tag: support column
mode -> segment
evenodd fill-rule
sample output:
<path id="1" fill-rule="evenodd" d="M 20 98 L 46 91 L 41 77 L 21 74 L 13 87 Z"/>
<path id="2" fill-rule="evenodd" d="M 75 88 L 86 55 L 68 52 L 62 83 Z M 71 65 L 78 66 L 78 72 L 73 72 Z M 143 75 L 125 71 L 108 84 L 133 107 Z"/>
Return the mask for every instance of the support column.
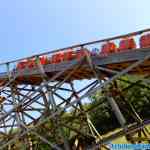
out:
<path id="1" fill-rule="evenodd" d="M 111 107 L 113 112 L 114 112 L 116 117 L 120 124 L 124 129 L 126 122 L 126 121 L 119 107 L 115 101 L 113 97 L 109 96 L 111 97 L 107 96 L 108 103 L 109 103 Z"/>

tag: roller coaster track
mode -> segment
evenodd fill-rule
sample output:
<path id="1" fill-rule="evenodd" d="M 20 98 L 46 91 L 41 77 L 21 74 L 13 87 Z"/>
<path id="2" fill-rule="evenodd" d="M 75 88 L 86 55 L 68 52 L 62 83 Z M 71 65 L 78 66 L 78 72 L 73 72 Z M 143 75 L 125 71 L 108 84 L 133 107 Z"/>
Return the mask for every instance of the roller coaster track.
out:
<path id="1" fill-rule="evenodd" d="M 33 141 L 41 141 L 47 144 L 52 149 L 65 149 L 67 150 L 72 149 L 73 145 L 70 145 L 70 140 L 72 136 L 77 137 L 91 138 L 95 139 L 95 146 L 91 145 L 91 149 L 96 149 L 96 147 L 102 147 L 107 149 L 107 143 L 112 140 L 122 136 L 125 136 L 129 142 L 133 143 L 145 141 L 150 141 L 149 133 L 146 127 L 150 122 L 149 120 L 144 120 L 138 118 L 138 114 L 134 112 L 137 116 L 138 121 L 133 124 L 128 123 L 123 115 L 120 107 L 116 102 L 110 91 L 105 91 L 106 87 L 125 75 L 139 75 L 141 76 L 140 80 L 146 84 L 150 83 L 149 77 L 150 69 L 150 48 L 139 48 L 116 53 L 111 53 L 106 56 L 102 56 L 97 54 L 91 55 L 88 53 L 80 59 L 76 59 L 55 64 L 41 65 L 40 61 L 38 61 L 35 68 L 26 68 L 22 70 L 15 69 L 18 63 L 24 60 L 30 60 L 34 58 L 39 59 L 39 57 L 46 55 L 46 56 L 50 57 L 54 54 L 60 52 L 65 52 L 69 49 L 73 49 L 75 51 L 82 49 L 89 50 L 94 46 L 100 46 L 103 42 L 118 40 L 125 37 L 135 36 L 138 37 L 139 35 L 150 31 L 150 29 L 140 31 L 106 39 L 80 44 L 44 53 L 25 58 L 19 59 L 13 61 L 1 63 L 0 66 L 0 145 L 0 149 L 17 149 L 17 143 L 18 141 L 23 144 L 25 149 L 38 149 L 33 143 Z M 89 103 L 91 102 L 87 99 L 94 94 L 103 90 L 104 90 L 107 100 L 120 124 L 120 131 L 116 132 L 109 136 L 101 136 L 97 131 L 87 115 L 92 112 L 98 105 L 93 108 L 88 109 L 83 107 L 84 103 Z M 140 134 L 136 137 L 138 132 L 144 132 L 144 137 Z M 42 129 L 48 132 L 43 134 Z M 67 136 L 65 131 L 69 131 Z M 86 149 L 89 149 L 85 146 Z"/>

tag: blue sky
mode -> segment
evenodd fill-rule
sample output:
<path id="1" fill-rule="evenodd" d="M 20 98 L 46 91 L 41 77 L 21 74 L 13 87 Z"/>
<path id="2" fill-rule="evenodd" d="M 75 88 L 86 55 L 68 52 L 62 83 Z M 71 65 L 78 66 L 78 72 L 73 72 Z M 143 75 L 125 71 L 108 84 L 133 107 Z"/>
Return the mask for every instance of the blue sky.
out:
<path id="1" fill-rule="evenodd" d="M 150 20 L 149 11 L 150 1 L 148 0 L 106 0 L 0 0 L 0 50 L 1 54 L 0 61 L 12 60 L 20 57 L 29 56 L 37 53 L 44 52 L 49 50 L 63 47 L 87 41 L 99 39 L 106 37 L 122 34 L 150 27 Z"/>

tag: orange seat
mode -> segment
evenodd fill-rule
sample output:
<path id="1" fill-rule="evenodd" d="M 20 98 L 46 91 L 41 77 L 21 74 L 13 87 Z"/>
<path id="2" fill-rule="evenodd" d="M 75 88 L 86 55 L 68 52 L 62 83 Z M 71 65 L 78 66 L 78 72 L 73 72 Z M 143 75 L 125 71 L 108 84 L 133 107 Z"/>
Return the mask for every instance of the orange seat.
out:
<path id="1" fill-rule="evenodd" d="M 117 47 L 115 43 L 113 42 L 108 42 L 104 44 L 103 43 L 100 54 L 106 54 L 113 53 L 117 52 Z"/>
<path id="2" fill-rule="evenodd" d="M 64 51 L 64 56 L 63 60 L 65 61 L 69 61 L 75 59 L 75 54 L 73 50 L 71 49 L 67 50 L 65 53 Z"/>
<path id="3" fill-rule="evenodd" d="M 57 53 L 53 55 L 52 54 L 51 63 L 55 63 L 53 64 L 58 63 L 59 63 L 63 61 L 64 59 L 64 53 Z"/>
<path id="4" fill-rule="evenodd" d="M 27 65 L 27 61 L 22 61 L 17 64 L 17 68 L 18 70 L 25 69 Z"/>
<path id="5" fill-rule="evenodd" d="M 48 64 L 48 57 L 46 56 L 41 56 L 40 58 L 40 62 L 43 66 L 44 65 Z"/>
<path id="6" fill-rule="evenodd" d="M 122 39 L 119 44 L 119 49 L 117 50 L 121 51 L 131 49 L 135 49 L 136 47 L 136 43 L 134 39 L 132 38 L 124 38 L 126 39 Z"/>
<path id="7" fill-rule="evenodd" d="M 36 66 L 35 59 L 31 59 L 26 62 L 26 66 L 28 66 L 28 68 L 32 68 Z"/>
<path id="8" fill-rule="evenodd" d="M 143 48 L 150 47 L 150 33 L 142 36 L 141 35 L 140 42 L 140 48 Z"/>

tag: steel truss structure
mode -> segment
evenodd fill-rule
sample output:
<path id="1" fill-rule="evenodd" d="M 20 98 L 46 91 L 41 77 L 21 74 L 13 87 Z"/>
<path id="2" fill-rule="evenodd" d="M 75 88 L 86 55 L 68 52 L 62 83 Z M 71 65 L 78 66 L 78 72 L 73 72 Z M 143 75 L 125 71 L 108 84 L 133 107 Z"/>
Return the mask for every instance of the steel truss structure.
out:
<path id="1" fill-rule="evenodd" d="M 125 136 L 128 141 L 132 143 L 140 143 L 143 141 L 150 141 L 150 134 L 146 127 L 150 122 L 150 120 L 142 120 L 132 105 L 128 104 L 131 109 L 131 115 L 133 115 L 137 121 L 133 124 L 129 124 L 124 116 L 120 107 L 115 100 L 115 97 L 111 91 L 117 90 L 121 93 L 117 87 L 116 81 L 121 79 L 122 76 L 130 74 L 142 74 L 142 78 L 140 78 L 140 82 L 132 83 L 128 83 L 131 87 L 136 84 L 142 87 L 142 81 L 145 85 L 150 83 L 149 76 L 150 66 L 150 51 L 149 47 L 144 49 L 137 49 L 130 51 L 126 51 L 122 53 L 110 54 L 107 56 L 97 56 L 99 55 L 92 56 L 86 53 L 86 56 L 79 60 L 75 60 L 58 64 L 51 64 L 43 67 L 38 60 L 37 63 L 37 68 L 32 70 L 26 69 L 21 72 L 13 69 L 14 64 L 17 64 L 20 60 L 4 63 L 0 65 L 7 70 L 5 73 L 1 73 L 0 78 L 1 89 L 0 94 L 0 149 L 6 149 L 10 150 L 17 149 L 17 142 L 22 144 L 23 148 L 33 150 L 38 149 L 36 141 L 41 141 L 47 145 L 51 149 L 61 150 L 62 149 L 68 150 L 73 149 L 78 149 L 81 144 L 83 149 L 98 149 L 102 147 L 104 149 L 109 149 L 107 146 L 107 142 L 122 136 Z M 108 136 L 103 136 L 99 134 L 90 119 L 89 114 L 93 112 L 98 105 L 92 108 L 84 108 L 85 103 L 90 103 L 89 97 L 102 90 L 103 90 L 106 96 L 107 102 L 110 106 L 120 124 L 120 130 Z M 91 45 L 128 36 L 137 35 L 150 30 L 150 29 L 140 31 L 126 35 L 83 44 L 70 47 L 75 50 L 80 49 L 88 49 Z M 37 61 L 41 55 L 50 55 L 55 52 L 68 50 L 68 47 L 63 49 L 26 58 L 29 59 L 37 57 Z M 91 145 L 86 146 L 83 141 L 82 145 L 77 137 L 83 137 L 85 140 L 92 139 Z M 109 85 L 113 86 L 112 90 L 107 91 L 105 87 Z M 76 137 L 73 142 L 73 144 L 70 144 L 71 137 Z"/>

